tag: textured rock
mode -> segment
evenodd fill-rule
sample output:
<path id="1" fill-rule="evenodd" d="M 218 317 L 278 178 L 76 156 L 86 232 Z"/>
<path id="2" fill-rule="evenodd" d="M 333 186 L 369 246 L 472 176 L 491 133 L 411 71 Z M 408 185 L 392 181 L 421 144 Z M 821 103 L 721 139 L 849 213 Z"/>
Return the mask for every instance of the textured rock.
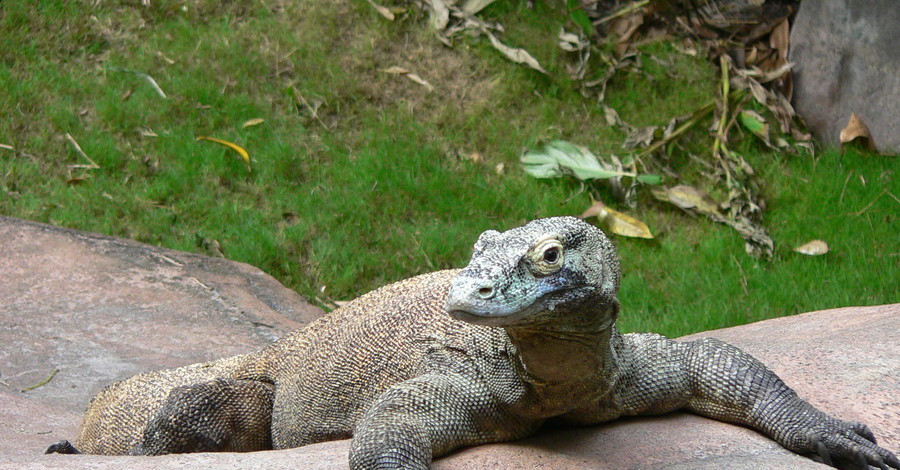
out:
<path id="1" fill-rule="evenodd" d="M 0 393 L 12 393 L 45 380 L 55 370 L 60 370 L 49 383 L 18 396 L 80 414 L 94 394 L 110 382 L 147 370 L 178 366 L 259 349 L 276 338 L 317 318 L 322 312 L 260 270 L 246 264 L 158 248 L 138 243 L 0 216 L 0 381 Z"/>
<path id="2" fill-rule="evenodd" d="M 900 153 L 900 120 L 897 116 L 897 109 L 900 102 L 900 55 L 897 51 L 900 43 L 900 10 L 896 0 L 831 0 L 801 2 L 791 34 L 789 60 L 794 63 L 794 105 L 807 122 L 815 135 L 826 145 L 839 145 L 839 132 L 847 123 L 852 112 L 857 113 L 868 126 L 880 151 Z"/>
<path id="3" fill-rule="evenodd" d="M 42 455 L 47 445 L 63 438 L 74 439 L 81 414 L 91 396 L 105 384 L 143 370 L 167 367 L 253 350 L 320 314 L 262 272 L 246 265 L 151 247 L 131 242 L 0 217 L 0 375 L 0 423 L 0 469 L 98 469 L 239 468 L 347 470 L 348 441 L 328 442 L 297 449 L 241 454 L 192 454 L 155 457 L 122 457 Z M 714 336 L 740 346 L 768 364 L 803 396 L 837 417 L 868 422 L 887 448 L 900 451 L 900 337 L 900 304 L 884 306 L 837 309 L 777 319 L 692 336 Z M 589 469 L 598 468 L 673 469 L 733 468 L 812 469 L 825 467 L 790 453 L 755 431 L 677 412 L 668 416 L 624 420 L 601 426 L 544 431 L 529 439 L 462 450 L 434 463 L 437 470 L 478 469 Z M 49 383 L 25 393 L 19 390 L 43 381 L 54 368 L 61 370 Z"/>

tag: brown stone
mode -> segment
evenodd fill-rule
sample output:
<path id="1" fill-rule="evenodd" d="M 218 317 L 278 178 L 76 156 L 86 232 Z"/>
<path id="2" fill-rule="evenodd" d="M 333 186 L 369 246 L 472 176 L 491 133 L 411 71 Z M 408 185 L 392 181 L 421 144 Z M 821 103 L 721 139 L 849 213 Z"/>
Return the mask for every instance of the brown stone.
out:
<path id="1" fill-rule="evenodd" d="M 900 121 L 897 117 L 897 106 L 900 101 L 900 55 L 897 48 L 900 41 L 900 8 L 895 0 L 830 0 L 801 2 L 791 33 L 789 61 L 793 62 L 794 88 L 793 104 L 806 121 L 815 136 L 828 146 L 838 146 L 840 133 L 854 112 L 865 122 L 878 149 L 885 154 L 900 154 Z"/>
<path id="2" fill-rule="evenodd" d="M 348 441 L 328 442 L 296 449 L 242 454 L 191 454 L 154 457 L 111 457 L 80 455 L 42 455 L 46 446 L 55 441 L 74 438 L 81 414 L 91 396 L 102 386 L 141 371 L 184 364 L 253 350 L 320 315 L 298 296 L 255 268 L 234 262 L 171 251 L 107 237 L 0 217 L 0 375 L 0 424 L 0 469 L 96 469 L 239 468 L 347 470 Z M 900 327 L 900 304 L 837 309 L 776 319 L 693 335 L 715 337 L 736 344 L 766 363 L 805 398 L 836 417 L 867 422 L 887 449 L 900 450 Z M 646 469 L 809 469 L 825 467 L 791 453 L 755 431 L 682 413 L 665 416 L 624 420 L 600 426 L 545 431 L 522 441 L 464 449 L 435 462 L 434 469 L 592 469 L 613 468 Z M 54 368 L 60 371 L 50 382 L 26 393 L 19 390 L 45 380 Z"/>

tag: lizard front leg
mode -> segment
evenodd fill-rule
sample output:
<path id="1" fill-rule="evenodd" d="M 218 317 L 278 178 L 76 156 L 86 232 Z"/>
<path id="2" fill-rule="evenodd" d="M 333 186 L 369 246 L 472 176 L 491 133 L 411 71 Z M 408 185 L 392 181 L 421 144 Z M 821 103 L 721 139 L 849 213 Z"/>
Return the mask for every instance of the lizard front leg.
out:
<path id="1" fill-rule="evenodd" d="M 889 467 L 900 469 L 900 460 L 891 452 L 877 445 L 874 435 L 864 424 L 839 420 L 828 415 L 802 399 L 774 373 L 750 355 L 729 344 L 713 339 L 703 339 L 688 343 L 687 367 L 690 375 L 692 392 L 687 407 L 696 413 L 722 420 L 748 425 L 760 430 L 788 449 L 808 456 L 820 462 L 835 466 L 867 469 L 869 465 L 885 469 Z"/>
<path id="2" fill-rule="evenodd" d="M 350 452 L 350 462 L 352 470 L 394 469 L 427 470 L 433 457 L 440 456 L 460 447 L 515 439 L 533 433 L 541 423 L 513 417 L 502 410 L 497 399 L 478 381 L 456 374 L 429 373 L 394 385 L 378 397 L 356 425 Z"/>
<path id="3" fill-rule="evenodd" d="M 623 364 L 617 395 L 623 414 L 653 414 L 684 408 L 707 417 L 748 426 L 761 431 L 786 448 L 820 462 L 835 466 L 867 469 L 869 464 L 886 470 L 888 466 L 900 469 L 900 462 L 894 454 L 879 446 L 870 430 L 864 424 L 847 422 L 831 417 L 803 400 L 774 373 L 752 356 L 729 344 L 710 338 L 685 343 L 650 334 L 631 334 L 623 337 L 621 357 L 629 358 Z"/>

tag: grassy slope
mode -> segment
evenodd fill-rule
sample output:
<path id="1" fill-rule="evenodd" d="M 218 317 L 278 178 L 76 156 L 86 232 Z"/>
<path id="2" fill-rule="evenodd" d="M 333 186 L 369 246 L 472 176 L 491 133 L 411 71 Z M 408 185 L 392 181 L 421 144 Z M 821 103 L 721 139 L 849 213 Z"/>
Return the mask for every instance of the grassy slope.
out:
<path id="1" fill-rule="evenodd" d="M 464 264 L 473 241 L 483 229 L 512 227 L 534 217 L 580 213 L 590 202 L 576 183 L 531 180 L 517 167 L 519 152 L 543 138 L 566 138 L 601 152 L 615 151 L 622 136 L 605 124 L 601 110 L 569 83 L 555 36 L 564 19 L 560 10 L 538 1 L 533 11 L 514 1 L 499 1 L 483 14 L 504 23 L 509 43 L 529 48 L 552 73 L 549 78 L 506 62 L 482 42 L 464 38 L 452 50 L 440 45 L 421 18 L 407 17 L 388 23 L 362 1 L 310 2 L 245 1 L 153 2 L 105 2 L 98 6 L 77 2 L 6 0 L 0 16 L 0 142 L 18 150 L 0 149 L 0 213 L 120 236 L 183 250 L 206 252 L 214 239 L 227 257 L 256 265 L 307 295 L 345 299 L 408 275 Z M 819 158 L 778 158 L 747 145 L 746 150 L 763 179 L 769 204 L 768 223 L 779 246 L 774 262 L 758 262 L 744 255 L 740 238 L 720 225 L 695 220 L 647 200 L 636 213 L 660 235 L 655 241 L 617 239 L 624 265 L 622 328 L 674 335 L 820 308 L 900 301 L 897 289 L 900 264 L 896 200 L 887 193 L 866 208 L 884 189 L 897 196 L 896 161 L 868 155 L 827 153 Z M 649 45 L 647 51 L 673 62 L 674 79 L 649 59 L 644 72 L 618 75 L 607 93 L 607 101 L 635 125 L 662 124 L 675 115 L 686 114 L 714 96 L 714 72 L 701 60 L 680 55 L 664 44 Z M 834 252 L 818 259 L 796 255 L 788 249 L 814 238 L 827 239 Z M 252 171 L 224 147 L 194 139 L 202 134 L 235 142 L 251 151 Z M 382 69 L 402 65 L 431 82 L 434 92 Z M 120 67 L 151 74 L 169 97 L 162 100 L 141 77 L 108 69 Z M 63 137 L 69 132 L 100 169 L 69 168 L 86 162 Z M 240 127 L 251 118 L 266 119 L 260 126 Z M 483 155 L 483 163 L 469 160 L 472 153 Z"/>

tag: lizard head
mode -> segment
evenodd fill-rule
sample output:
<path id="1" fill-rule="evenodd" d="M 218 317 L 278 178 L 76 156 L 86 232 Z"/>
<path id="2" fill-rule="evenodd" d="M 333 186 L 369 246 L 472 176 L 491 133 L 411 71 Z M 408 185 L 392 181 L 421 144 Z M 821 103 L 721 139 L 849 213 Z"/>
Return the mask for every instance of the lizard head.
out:
<path id="1" fill-rule="evenodd" d="M 577 325 L 611 325 L 618 311 L 619 262 L 614 247 L 602 231 L 578 218 L 570 217 L 555 217 L 537 220 L 502 233 L 492 230 L 484 232 L 475 244 L 470 262 L 452 281 L 448 294 L 447 309 L 453 318 L 475 324 L 503 327 L 540 327 L 544 325 L 566 323 Z"/>

